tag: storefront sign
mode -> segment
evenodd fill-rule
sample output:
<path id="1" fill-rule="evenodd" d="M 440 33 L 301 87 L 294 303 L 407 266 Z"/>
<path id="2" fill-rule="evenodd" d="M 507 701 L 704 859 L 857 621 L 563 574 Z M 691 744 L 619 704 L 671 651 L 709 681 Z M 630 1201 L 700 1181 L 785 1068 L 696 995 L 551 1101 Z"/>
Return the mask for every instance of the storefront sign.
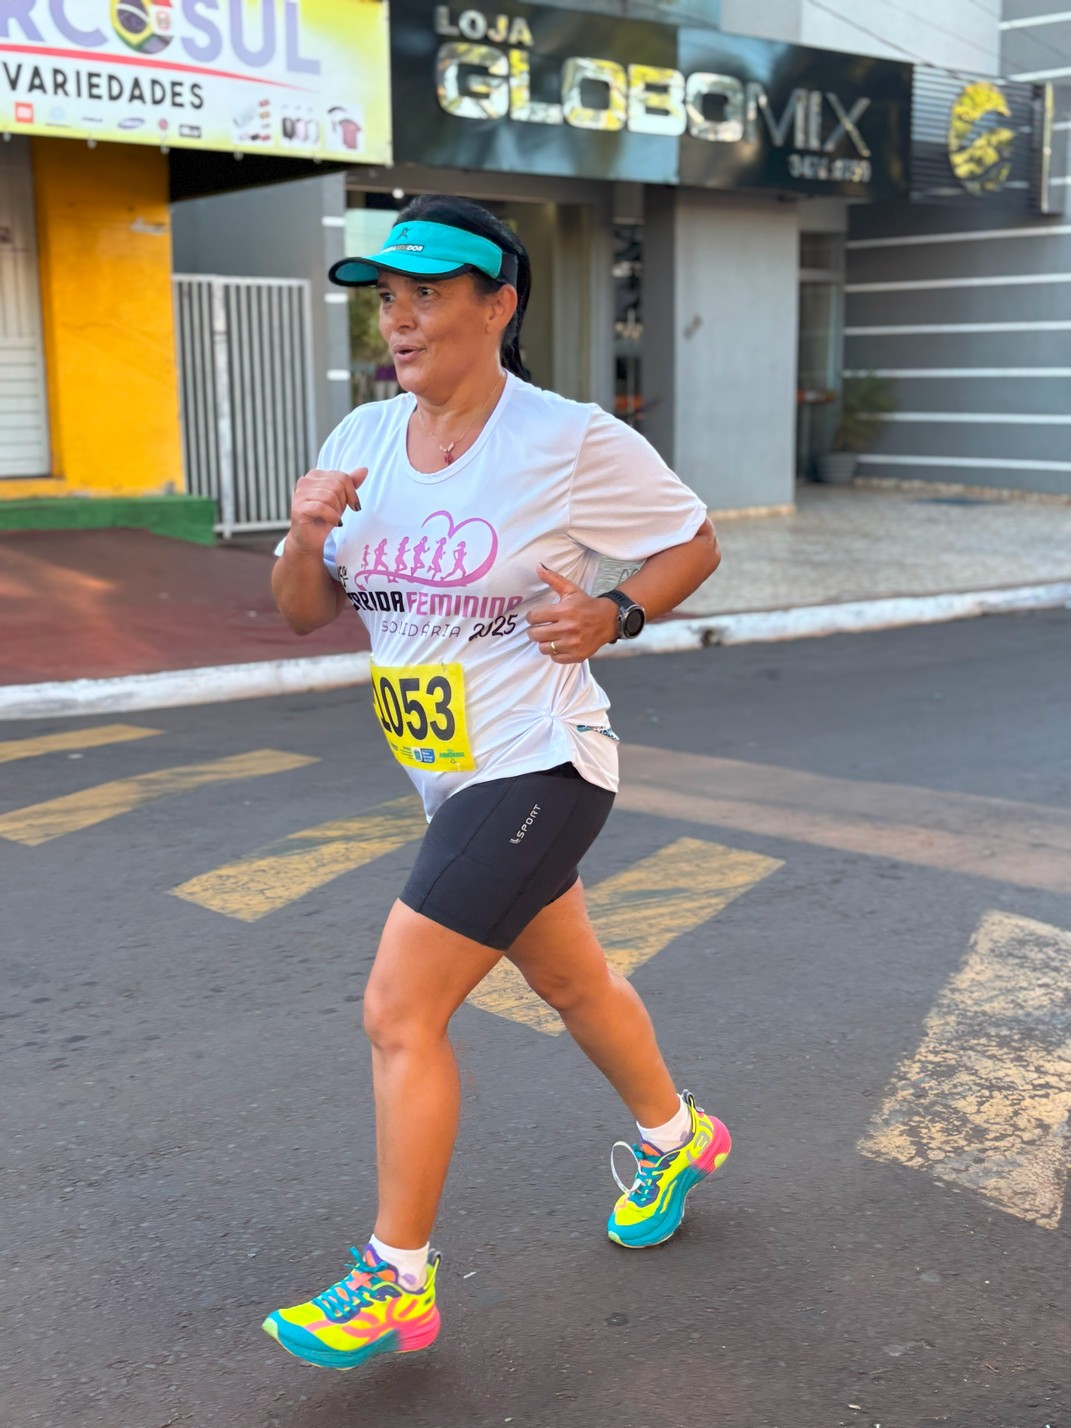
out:
<path id="1" fill-rule="evenodd" d="M 877 197 L 906 192 L 910 136 L 911 66 L 718 33 L 520 3 L 493 12 L 414 0 L 392 0 L 395 155 L 398 160 L 448 166 L 724 188 L 750 188 Z"/>
<path id="2" fill-rule="evenodd" d="M 99 140 L 378 163 L 390 161 L 387 5 L 384 0 L 111 0 L 0 0 L 0 130 Z"/>
<path id="3" fill-rule="evenodd" d="M 914 81 L 912 164 L 912 198 L 918 202 L 950 204 L 976 209 L 981 201 L 988 211 L 1052 213 L 1063 209 L 1063 196 L 1051 182 L 1053 104 L 1051 86 L 1018 81 L 965 76 L 925 66 L 917 66 Z"/>

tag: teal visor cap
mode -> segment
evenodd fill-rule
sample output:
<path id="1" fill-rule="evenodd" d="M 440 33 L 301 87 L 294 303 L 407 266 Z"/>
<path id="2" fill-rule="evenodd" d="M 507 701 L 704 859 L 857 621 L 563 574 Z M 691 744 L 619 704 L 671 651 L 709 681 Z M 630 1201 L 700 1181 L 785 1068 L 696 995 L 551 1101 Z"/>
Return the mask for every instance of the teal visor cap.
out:
<path id="1" fill-rule="evenodd" d="M 343 286 L 360 286 L 374 284 L 383 270 L 412 277 L 453 277 L 476 269 L 491 278 L 515 285 L 517 280 L 517 262 L 514 255 L 506 253 L 493 241 L 457 227 L 430 221 L 416 221 L 395 225 L 380 251 L 367 257 L 344 259 L 332 266 L 329 273 L 330 281 Z"/>

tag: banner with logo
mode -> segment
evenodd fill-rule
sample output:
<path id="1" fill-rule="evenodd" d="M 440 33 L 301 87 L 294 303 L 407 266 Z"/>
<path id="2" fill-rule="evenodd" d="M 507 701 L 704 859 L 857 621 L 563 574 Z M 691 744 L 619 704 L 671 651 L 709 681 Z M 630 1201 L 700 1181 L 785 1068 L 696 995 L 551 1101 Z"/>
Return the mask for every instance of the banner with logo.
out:
<path id="1" fill-rule="evenodd" d="M 951 204 L 977 209 L 981 199 L 989 211 L 1049 213 L 1063 211 L 1063 196 L 1052 189 L 1051 177 L 1053 111 L 1051 86 L 987 77 L 973 77 L 918 65 L 914 81 L 912 172 L 912 197 L 916 202 Z"/>
<path id="2" fill-rule="evenodd" d="M 899 196 L 907 192 L 911 129 L 912 65 L 818 50 L 698 28 L 624 19 L 517 1 L 492 11 L 419 0 L 392 0 L 391 46 L 396 161 L 466 168 L 719 188 L 748 188 L 872 198 Z"/>
<path id="3" fill-rule="evenodd" d="M 391 162 L 387 0 L 16 0 L 0 0 L 0 131 L 354 162 Z"/>

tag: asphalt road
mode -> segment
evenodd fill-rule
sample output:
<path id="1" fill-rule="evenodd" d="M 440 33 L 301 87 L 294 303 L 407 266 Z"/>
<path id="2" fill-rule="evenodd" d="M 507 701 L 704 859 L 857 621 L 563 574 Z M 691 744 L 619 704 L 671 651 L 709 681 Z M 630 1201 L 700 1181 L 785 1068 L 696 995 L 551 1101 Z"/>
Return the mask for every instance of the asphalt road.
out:
<path id="1" fill-rule="evenodd" d="M 0 775 L 4 1273 L 0 1290 L 0 1425 L 15 1428 L 372 1428 L 400 1422 L 434 1428 L 708 1428 L 922 1428 L 1070 1428 L 1069 1214 L 1060 1222 L 1071 1098 L 1071 972 L 1062 983 L 1060 929 L 1071 929 L 1071 613 L 1058 612 L 871 635 L 602 663 L 630 788 L 585 866 L 592 887 L 685 838 L 756 856 L 764 872 L 718 914 L 674 938 L 635 972 L 680 1080 L 731 1125 L 736 1147 L 723 1172 L 693 1195 L 684 1229 L 667 1247 L 639 1254 L 609 1244 L 603 1224 L 616 1193 L 606 1160 L 628 1119 L 570 1041 L 470 1005 L 454 1021 L 466 1089 L 465 1118 L 438 1231 L 444 1332 L 434 1349 L 342 1376 L 300 1365 L 260 1333 L 264 1313 L 325 1288 L 372 1225 L 374 1174 L 369 1062 L 358 1032 L 361 994 L 380 924 L 414 854 L 410 841 L 249 922 L 171 893 L 177 886 L 302 831 L 365 812 L 406 792 L 360 690 L 103 719 L 3 725 L 7 742 L 119 723 L 163 734 L 5 762 Z M 264 749 L 314 761 L 181 791 L 140 776 Z M 903 1090 L 911 1057 L 950 1036 L 943 1066 L 968 1077 L 974 1092 L 932 1102 L 926 1077 Z M 913 1165 L 860 1150 L 921 1112 L 928 1141 Z M 120 781 L 101 794 L 11 820 L 11 812 Z M 982 924 L 1016 944 L 994 973 Z M 1031 1126 L 1010 1153 L 999 1129 L 1024 1111 Z M 1046 1002 L 1029 960 L 1050 949 Z"/>

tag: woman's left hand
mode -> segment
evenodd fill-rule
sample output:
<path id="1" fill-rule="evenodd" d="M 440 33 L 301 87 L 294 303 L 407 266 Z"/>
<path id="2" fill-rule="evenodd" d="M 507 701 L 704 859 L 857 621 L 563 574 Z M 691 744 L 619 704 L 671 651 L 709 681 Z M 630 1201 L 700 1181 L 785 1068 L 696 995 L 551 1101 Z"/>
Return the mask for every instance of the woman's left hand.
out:
<path id="1" fill-rule="evenodd" d="M 540 565 L 538 575 L 558 597 L 557 603 L 541 605 L 531 610 L 527 617 L 529 625 L 528 637 L 539 645 L 540 652 L 558 664 L 575 664 L 591 657 L 597 650 L 618 636 L 618 609 L 613 601 L 590 595 L 565 577 L 544 565 Z"/>

